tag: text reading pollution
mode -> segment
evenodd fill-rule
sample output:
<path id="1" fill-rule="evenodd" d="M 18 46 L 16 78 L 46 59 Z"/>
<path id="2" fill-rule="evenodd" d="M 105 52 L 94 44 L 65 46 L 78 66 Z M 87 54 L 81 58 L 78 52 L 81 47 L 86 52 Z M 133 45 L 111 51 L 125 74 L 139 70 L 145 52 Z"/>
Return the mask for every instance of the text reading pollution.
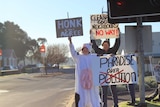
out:
<path id="1" fill-rule="evenodd" d="M 105 56 L 99 57 L 99 59 L 95 61 L 99 62 L 96 64 L 94 64 L 93 70 L 94 80 L 96 85 L 107 85 L 124 84 L 128 84 L 137 83 L 138 79 L 137 74 L 137 64 L 135 55 L 116 55 L 111 57 Z M 97 72 L 98 70 L 98 74 L 96 73 L 94 75 L 94 72 L 95 72 Z M 95 68 L 95 70 L 97 71 L 94 71 Z"/>

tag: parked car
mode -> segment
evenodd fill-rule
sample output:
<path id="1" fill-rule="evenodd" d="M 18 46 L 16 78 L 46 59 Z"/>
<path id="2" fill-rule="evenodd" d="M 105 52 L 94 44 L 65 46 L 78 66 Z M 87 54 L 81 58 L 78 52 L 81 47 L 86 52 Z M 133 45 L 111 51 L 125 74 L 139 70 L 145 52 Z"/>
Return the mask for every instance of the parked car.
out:
<path id="1" fill-rule="evenodd" d="M 24 72 L 31 73 L 35 72 L 39 72 L 39 66 L 38 68 L 36 64 L 30 64 L 25 66 L 22 68 L 23 73 Z"/>
<path id="2" fill-rule="evenodd" d="M 14 68 L 12 66 L 8 65 L 4 66 L 3 65 L 2 70 L 13 70 Z"/>
<path id="3" fill-rule="evenodd" d="M 53 64 L 52 68 L 53 67 L 54 68 L 58 68 L 59 70 L 59 65 L 57 64 Z"/>

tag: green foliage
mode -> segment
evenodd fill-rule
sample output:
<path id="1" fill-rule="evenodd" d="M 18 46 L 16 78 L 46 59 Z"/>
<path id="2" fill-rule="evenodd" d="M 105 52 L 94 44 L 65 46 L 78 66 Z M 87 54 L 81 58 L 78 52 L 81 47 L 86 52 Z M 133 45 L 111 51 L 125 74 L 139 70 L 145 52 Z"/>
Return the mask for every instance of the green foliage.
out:
<path id="1" fill-rule="evenodd" d="M 147 105 L 147 107 L 160 107 L 160 102 L 150 102 L 146 101 Z M 133 107 L 135 106 L 131 106 L 127 105 L 127 102 L 129 101 L 127 101 L 119 103 L 119 107 Z M 139 98 L 135 100 L 137 101 L 136 103 L 137 105 L 140 101 L 139 102 L 140 99 Z"/>
<path id="2" fill-rule="evenodd" d="M 156 88 L 157 87 L 157 83 L 154 77 L 152 76 L 147 76 L 144 78 L 145 82 L 145 88 L 146 90 L 152 88 Z M 156 102 L 150 101 L 152 102 L 146 101 L 147 105 L 147 107 L 159 107 L 160 106 L 160 102 Z M 120 103 L 119 102 L 119 107 L 134 107 L 132 106 L 127 105 L 127 102 L 129 101 L 125 101 Z M 139 90 L 139 85 L 137 85 L 139 84 L 135 85 L 135 90 Z M 137 98 L 136 100 L 137 102 L 136 101 L 137 105 L 140 101 L 139 100 L 141 99 Z M 119 90 L 123 90 L 121 86 L 121 88 L 119 87 L 117 87 L 121 89 Z"/>
<path id="3" fill-rule="evenodd" d="M 154 77 L 152 76 L 146 76 L 144 80 L 145 80 L 145 84 L 147 84 L 150 88 L 154 88 L 157 87 L 157 83 Z"/>
<path id="4" fill-rule="evenodd" d="M 154 77 L 152 76 L 147 76 L 144 78 L 145 82 L 145 89 L 148 90 L 152 88 L 156 88 L 157 87 L 157 83 Z M 121 85 L 117 85 L 117 89 L 118 93 L 125 92 L 123 91 L 128 91 L 127 85 L 125 84 Z M 139 84 L 135 84 L 135 90 L 138 91 L 139 91 Z"/>
<path id="5" fill-rule="evenodd" d="M 26 32 L 21 29 L 18 25 L 13 23 L 14 22 L 5 21 L 7 22 L 1 23 L 0 24 L 0 48 L 5 49 L 13 49 L 15 51 L 16 55 L 18 58 L 19 59 L 24 59 L 29 52 L 30 56 L 34 56 L 35 52 L 36 54 L 38 50 L 39 52 L 39 47 L 37 42 L 36 40 L 32 40 L 27 34 Z"/>

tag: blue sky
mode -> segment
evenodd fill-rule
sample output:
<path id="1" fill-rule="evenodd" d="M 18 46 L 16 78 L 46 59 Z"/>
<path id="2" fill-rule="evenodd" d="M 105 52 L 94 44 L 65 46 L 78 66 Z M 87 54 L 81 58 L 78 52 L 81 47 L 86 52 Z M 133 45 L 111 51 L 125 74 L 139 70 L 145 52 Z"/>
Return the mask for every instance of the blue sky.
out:
<path id="1" fill-rule="evenodd" d="M 68 39 L 66 38 L 56 38 L 56 35 L 55 20 L 68 18 L 67 17 L 67 13 L 69 13 L 69 18 L 80 17 L 82 17 L 83 21 L 83 36 L 73 37 L 73 42 L 75 46 L 75 47 L 79 47 L 84 43 L 86 43 L 90 41 L 89 37 L 90 21 L 90 15 L 95 14 L 101 14 L 102 12 L 102 7 L 104 11 L 107 11 L 107 7 L 106 0 L 0 0 L 0 14 L 1 12 L 0 18 L 0 22 L 4 23 L 5 21 L 9 21 L 14 22 L 14 23 L 19 25 L 21 29 L 22 29 L 27 32 L 28 36 L 29 36 L 34 39 L 36 39 L 40 37 L 45 37 L 48 41 L 46 45 L 49 44 L 62 44 L 60 43 L 68 44 Z M 146 25 L 152 25 L 152 31 L 155 32 L 159 32 L 160 28 L 160 22 L 155 22 L 153 23 L 143 23 Z M 120 29 L 123 34 L 124 32 L 124 26 L 128 24 L 120 24 Z M 136 23 L 132 23 L 128 25 L 136 25 Z"/>

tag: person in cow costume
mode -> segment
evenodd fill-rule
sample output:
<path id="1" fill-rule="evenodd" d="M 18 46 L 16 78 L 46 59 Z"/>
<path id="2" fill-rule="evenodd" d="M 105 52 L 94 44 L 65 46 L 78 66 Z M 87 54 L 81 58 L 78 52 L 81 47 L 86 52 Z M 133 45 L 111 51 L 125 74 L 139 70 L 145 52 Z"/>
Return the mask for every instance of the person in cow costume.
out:
<path id="1" fill-rule="evenodd" d="M 71 37 L 68 37 L 70 50 L 72 56 L 74 60 L 76 65 L 75 66 L 75 107 L 100 107 L 100 102 L 99 89 L 98 87 L 93 85 L 92 75 L 91 66 L 92 65 L 91 62 L 92 55 L 90 54 L 92 47 L 91 49 L 91 44 L 84 44 L 81 50 L 82 52 L 81 54 L 75 50 L 74 45 L 73 45 Z"/>

